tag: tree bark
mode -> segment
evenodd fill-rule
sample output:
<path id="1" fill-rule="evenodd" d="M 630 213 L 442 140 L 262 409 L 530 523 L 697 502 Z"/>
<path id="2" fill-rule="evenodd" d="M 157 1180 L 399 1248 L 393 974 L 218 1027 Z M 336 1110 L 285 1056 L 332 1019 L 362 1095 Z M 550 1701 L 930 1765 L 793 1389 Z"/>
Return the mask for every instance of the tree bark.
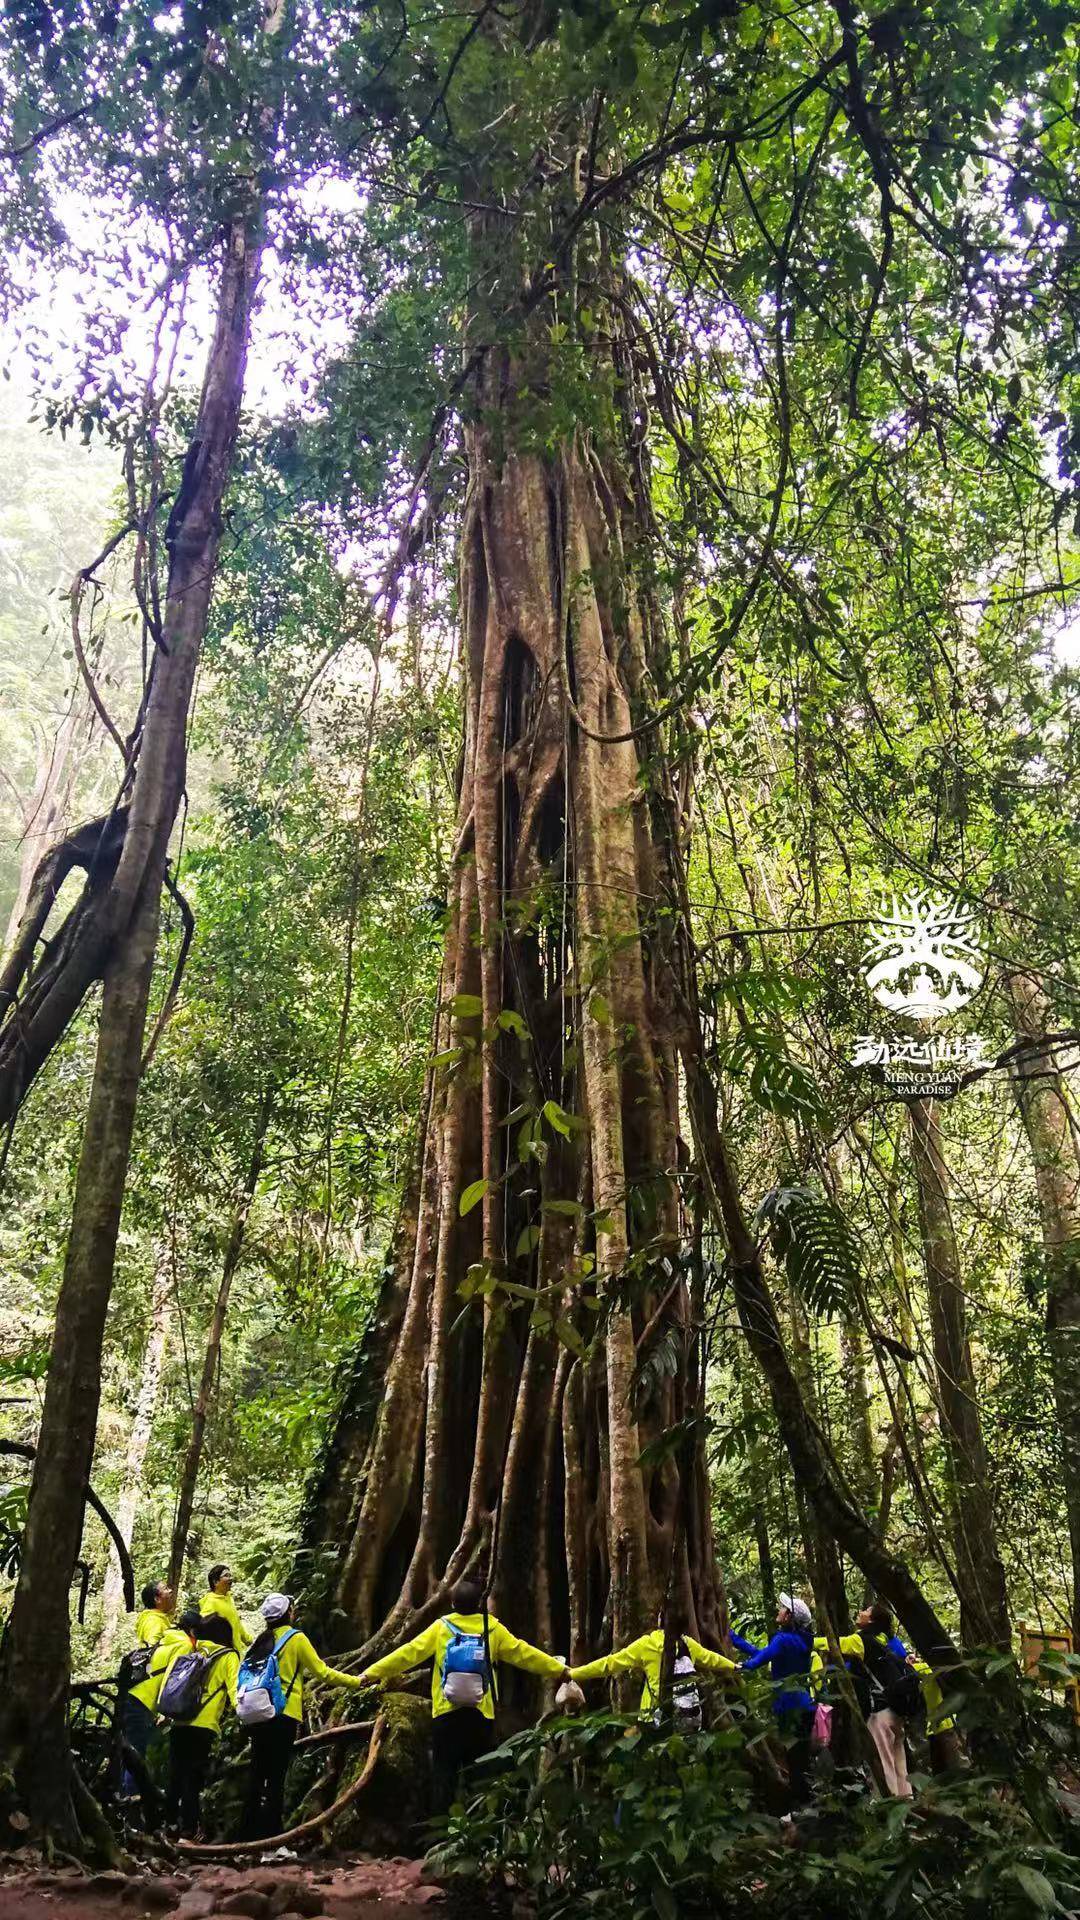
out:
<path id="1" fill-rule="evenodd" d="M 4 958 L 10 953 L 23 918 L 35 875 L 53 844 L 65 831 L 78 762 L 74 751 L 78 734 L 85 726 L 87 738 L 92 734 L 92 715 L 89 701 L 81 682 L 73 689 L 66 711 L 40 757 L 33 790 L 24 807 L 19 874 L 0 953 Z"/>
<path id="2" fill-rule="evenodd" d="M 116 1511 L 116 1524 L 130 1553 L 140 1498 L 143 1472 L 157 1407 L 169 1330 L 168 1309 L 171 1277 L 166 1248 L 158 1251 L 151 1300 L 150 1324 L 143 1356 L 139 1393 L 126 1451 L 121 1492 Z M 103 1621 L 97 1649 L 97 1658 L 103 1666 L 112 1657 L 124 1604 L 123 1570 L 115 1550 L 110 1558 L 103 1591 Z"/>
<path id="3" fill-rule="evenodd" d="M 1015 970 L 1006 977 L 1005 985 L 1018 1037 L 1035 1043 L 1012 1068 L 1013 1083 L 1034 1164 L 1047 1269 L 1046 1331 L 1060 1443 L 1063 1489 L 1069 1533 L 1073 1576 L 1072 1613 L 1074 1646 L 1080 1647 L 1080 1406 L 1080 1141 L 1072 1093 L 1053 1046 L 1045 1038 L 1055 1023 L 1040 979 L 1032 974 Z"/>
<path id="4" fill-rule="evenodd" d="M 246 201 L 225 225 L 216 317 L 197 418 L 165 536 L 169 558 L 163 615 L 123 784 L 125 805 L 63 843 L 64 872 L 81 863 L 88 873 L 82 893 L 54 938 L 37 951 L 59 883 L 56 849 L 47 855 L 31 887 L 28 903 L 0 981 L 0 1125 L 13 1120 L 32 1082 L 132 927 L 146 884 L 162 885 L 161 862 L 175 821 L 185 777 L 187 725 L 194 678 L 202 650 L 221 534 L 221 512 L 239 422 L 252 317 L 264 245 L 263 157 L 273 148 L 284 68 L 283 35 L 286 0 L 270 0 L 263 26 L 275 76 L 270 97 L 259 113 Z"/>
<path id="5" fill-rule="evenodd" d="M 424 1141 L 417 1225 L 379 1321 L 398 1330 L 365 1452 L 333 1601 L 371 1653 L 437 1612 L 456 1576 L 478 1565 L 515 1625 L 577 1654 L 632 1636 L 654 1617 L 676 1555 L 702 1632 L 719 1642 L 727 1619 L 713 1548 L 706 1479 L 696 1456 L 685 1527 L 678 1528 L 680 1463 L 671 1453 L 643 1467 L 641 1449 L 672 1425 L 678 1385 L 654 1360 L 667 1339 L 684 1351 L 691 1310 L 686 1278 L 666 1267 L 680 1245 L 675 1058 L 664 1015 L 668 955 L 660 931 L 638 904 L 655 898 L 664 852 L 654 839 L 638 745 L 626 736 L 658 642 L 653 613 L 632 566 L 640 531 L 628 444 L 633 372 L 613 315 L 595 366 L 618 426 L 610 440 L 585 427 L 545 449 L 530 416 L 547 403 L 550 311 L 520 345 L 483 351 L 467 405 L 468 484 L 461 543 L 465 740 L 434 1081 Z M 513 237 L 494 221 L 475 230 L 477 284 L 505 284 Z M 347 1506 L 322 1474 L 319 1499 L 326 1515 Z M 343 1471 L 355 1472 L 356 1446 L 334 1444 Z"/>
<path id="6" fill-rule="evenodd" d="M 263 200 L 254 176 L 248 203 L 226 229 L 217 314 L 195 429 L 167 537 L 170 559 L 160 645 L 155 649 L 125 828 L 115 868 L 104 885 L 96 884 L 93 858 L 84 897 L 36 970 L 23 940 L 23 974 L 6 984 L 13 994 L 0 1035 L 0 1110 L 9 1116 L 95 977 L 105 977 L 96 1062 L 88 1108 L 18 1582 L 0 1657 L 0 1751 L 36 1834 L 77 1849 L 80 1839 L 66 1712 L 70 1662 L 69 1584 L 78 1550 L 82 1503 L 93 1457 L 105 1320 L 113 1283 L 116 1243 L 128 1164 L 168 844 L 185 781 L 187 727 L 193 684 L 204 637 L 221 532 L 221 510 L 239 422 L 252 314 L 263 248 Z M 281 30 L 281 6 L 267 17 L 268 34 Z"/>
<path id="7" fill-rule="evenodd" d="M 921 1654 L 933 1668 L 955 1668 L 958 1656 L 955 1644 L 906 1565 L 893 1554 L 850 1494 L 806 1406 L 785 1348 L 776 1308 L 765 1277 L 758 1246 L 749 1231 L 729 1151 L 720 1129 L 715 1087 L 705 1067 L 699 1029 L 697 1041 L 688 1038 L 684 1051 L 687 1099 L 700 1169 L 709 1203 L 729 1250 L 732 1285 L 743 1333 L 765 1379 L 795 1477 L 824 1526 L 859 1567 L 873 1590 L 889 1600 Z"/>
<path id="8" fill-rule="evenodd" d="M 0 1750 L 35 1834 L 75 1851 L 81 1846 L 67 1725 L 67 1691 L 70 1668 L 69 1586 L 78 1554 L 82 1528 L 83 1495 L 93 1456 L 100 1387 L 100 1361 L 138 1086 L 140 1053 L 158 928 L 161 868 L 148 885 L 129 936 L 106 971 L 95 1071 L 82 1146 L 71 1230 L 57 1314 L 17 1585 L 0 1656 Z"/>
<path id="9" fill-rule="evenodd" d="M 167 1583 L 175 1592 L 179 1589 L 186 1554 L 207 1425 L 216 1394 L 222 1342 L 232 1284 L 242 1256 L 248 1219 L 263 1165 L 267 1133 L 273 1105 L 273 1092 L 265 1091 L 258 1110 L 251 1153 L 229 1227 L 216 1299 L 207 1335 L 201 1379 L 192 1411 L 189 1439 L 180 1480 L 170 1550 Z"/>
<path id="10" fill-rule="evenodd" d="M 967 1307 L 949 1200 L 949 1176 L 942 1146 L 939 1117 L 934 1102 L 918 1098 L 908 1103 L 934 1352 L 938 1410 L 948 1469 L 949 1502 L 963 1642 L 966 1647 L 1011 1646 L 1011 1632 L 1004 1570 L 998 1548 L 987 1455 L 978 1404 L 967 1317 Z"/>

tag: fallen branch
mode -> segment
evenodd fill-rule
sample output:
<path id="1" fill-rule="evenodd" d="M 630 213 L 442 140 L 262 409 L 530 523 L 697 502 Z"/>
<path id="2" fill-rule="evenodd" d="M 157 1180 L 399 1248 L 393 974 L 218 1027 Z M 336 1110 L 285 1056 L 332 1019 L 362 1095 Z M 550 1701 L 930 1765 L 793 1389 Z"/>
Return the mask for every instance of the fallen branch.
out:
<path id="1" fill-rule="evenodd" d="M 271 1849 L 294 1842 L 328 1825 L 356 1799 L 373 1774 L 386 1724 L 386 1716 L 380 1713 L 374 1724 L 369 1751 L 360 1775 L 330 1808 L 288 1831 L 254 1841 L 242 1841 L 207 1845 L 181 1840 L 178 1849 L 185 1856 L 223 1858 Z"/>
<path id="2" fill-rule="evenodd" d="M 370 1720 L 358 1723 L 343 1723 L 326 1727 L 295 1742 L 293 1749 L 294 1753 L 314 1746 L 328 1740 L 371 1733 L 375 1723 Z"/>

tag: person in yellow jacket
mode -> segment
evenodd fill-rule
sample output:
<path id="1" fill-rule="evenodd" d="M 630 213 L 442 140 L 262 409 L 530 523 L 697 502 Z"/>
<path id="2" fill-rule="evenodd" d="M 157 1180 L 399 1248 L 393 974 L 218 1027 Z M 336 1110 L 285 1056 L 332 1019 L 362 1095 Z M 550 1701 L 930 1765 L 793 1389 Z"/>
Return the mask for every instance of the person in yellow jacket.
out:
<path id="1" fill-rule="evenodd" d="M 233 1646 L 230 1624 L 219 1616 L 202 1617 L 187 1612 L 179 1624 L 183 1631 L 169 1656 L 159 1683 L 158 1698 L 178 1658 L 194 1649 L 212 1662 L 207 1671 L 200 1707 L 189 1719 L 169 1723 L 169 1769 L 166 1799 L 166 1827 L 179 1826 L 181 1837 L 193 1839 L 198 1831 L 201 1796 L 209 1767 L 215 1738 L 219 1733 L 226 1704 L 235 1705 L 240 1660 Z"/>
<path id="2" fill-rule="evenodd" d="M 578 1683 L 623 1673 L 639 1673 L 645 1678 L 639 1709 L 642 1715 L 659 1712 L 665 1629 L 662 1620 L 655 1629 L 641 1636 L 620 1649 L 590 1662 L 571 1668 L 571 1678 Z M 677 1719 L 697 1720 L 699 1702 L 692 1678 L 692 1672 L 733 1675 L 739 1671 L 736 1663 L 726 1656 L 709 1649 L 688 1634 L 682 1614 L 671 1623 L 676 1636 L 674 1692 Z"/>
<path id="3" fill-rule="evenodd" d="M 907 1655 L 908 1663 L 919 1676 L 926 1713 L 926 1722 L 931 1770 L 936 1774 L 948 1771 L 960 1764 L 960 1748 L 954 1719 L 944 1713 L 944 1694 L 940 1683 L 932 1668 L 914 1653 Z"/>
<path id="4" fill-rule="evenodd" d="M 272 1719 L 249 1727 L 251 1764 L 240 1838 L 257 1839 L 278 1833 L 283 1829 L 285 1784 L 293 1746 L 302 1721 L 304 1677 L 355 1692 L 364 1684 L 361 1678 L 332 1668 L 322 1659 L 307 1636 L 295 1626 L 296 1608 L 291 1596 L 272 1592 L 263 1600 L 260 1611 L 265 1627 L 252 1643 L 244 1667 L 258 1671 L 272 1653 L 276 1655 L 278 1674 L 284 1698 L 283 1710 Z"/>
<path id="5" fill-rule="evenodd" d="M 124 1799 L 140 1798 L 144 1829 L 152 1832 L 159 1822 L 159 1797 L 148 1772 L 146 1756 L 155 1731 L 155 1711 L 162 1681 L 172 1652 L 189 1644 L 187 1635 L 172 1626 L 171 1617 L 173 1598 L 170 1590 L 160 1583 L 142 1589 L 143 1609 L 137 1617 L 135 1630 L 139 1648 L 149 1649 L 149 1660 L 144 1662 L 143 1677 L 122 1690 L 119 1706 L 120 1795 Z M 126 1661 L 121 1670 L 121 1687 L 128 1668 Z"/>
<path id="6" fill-rule="evenodd" d="M 234 1650 L 242 1657 L 254 1637 L 241 1619 L 231 1594 L 233 1579 L 231 1571 L 226 1564 L 218 1564 L 208 1569 L 208 1590 L 199 1600 L 199 1611 L 202 1618 L 218 1616 L 230 1625 Z"/>
<path id="7" fill-rule="evenodd" d="M 154 1647 L 172 1626 L 175 1607 L 175 1592 L 164 1582 L 152 1582 L 144 1586 L 140 1594 L 141 1608 L 135 1623 L 135 1636 L 139 1645 Z"/>
<path id="8" fill-rule="evenodd" d="M 542 1677 L 565 1679 L 571 1677 L 565 1662 L 514 1636 L 496 1617 L 484 1610 L 484 1589 L 474 1580 L 460 1580 L 451 1591 L 451 1611 L 394 1652 L 371 1664 L 361 1676 L 361 1682 L 383 1685 L 432 1661 L 432 1756 L 435 1807 L 444 1809 L 450 1805 L 462 1771 L 492 1749 L 494 1742 L 495 1669 L 501 1662 Z"/>

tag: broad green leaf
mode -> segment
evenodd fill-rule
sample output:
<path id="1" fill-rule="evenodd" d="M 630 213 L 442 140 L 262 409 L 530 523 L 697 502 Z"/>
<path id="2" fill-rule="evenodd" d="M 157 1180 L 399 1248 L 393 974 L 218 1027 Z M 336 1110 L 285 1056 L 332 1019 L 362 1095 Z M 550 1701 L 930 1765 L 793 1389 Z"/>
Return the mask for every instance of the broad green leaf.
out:
<path id="1" fill-rule="evenodd" d="M 487 1178 L 481 1178 L 469 1184 L 463 1191 L 459 1200 L 459 1216 L 463 1216 L 470 1212 L 483 1198 L 489 1190 L 490 1183 Z"/>

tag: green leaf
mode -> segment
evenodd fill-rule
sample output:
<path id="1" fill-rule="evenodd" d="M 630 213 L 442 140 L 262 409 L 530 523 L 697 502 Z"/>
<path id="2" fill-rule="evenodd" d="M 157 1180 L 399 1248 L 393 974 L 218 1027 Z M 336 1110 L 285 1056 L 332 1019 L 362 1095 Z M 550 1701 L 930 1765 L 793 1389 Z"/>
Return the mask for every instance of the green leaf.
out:
<path id="1" fill-rule="evenodd" d="M 534 1225 L 528 1225 L 521 1231 L 515 1246 L 515 1257 L 520 1258 L 526 1257 L 538 1246 L 541 1236 L 541 1229 Z"/>
<path id="2" fill-rule="evenodd" d="M 522 1016 L 513 1009 L 504 1009 L 498 1015 L 496 1021 L 497 1027 L 504 1031 L 513 1032 L 519 1039 L 527 1040 L 529 1036 L 529 1030 Z"/>
<path id="3" fill-rule="evenodd" d="M 606 997 L 601 992 L 594 992 L 590 997 L 588 1004 L 588 1010 L 591 1016 L 598 1025 L 609 1026 L 612 1018 L 610 1005 Z"/>
<path id="4" fill-rule="evenodd" d="M 463 1216 L 470 1212 L 483 1198 L 489 1189 L 490 1183 L 488 1179 L 482 1178 L 469 1184 L 462 1193 L 459 1200 L 459 1216 Z"/>
<path id="5" fill-rule="evenodd" d="M 1017 1884 L 1039 1912 L 1049 1913 L 1062 1910 L 1052 1885 L 1043 1873 L 1028 1865 L 1021 1863 L 1011 1865 L 1005 1869 L 1005 1876 Z"/>
<path id="6" fill-rule="evenodd" d="M 581 1203 L 575 1200 L 563 1199 L 552 1199 L 542 1201 L 542 1211 L 546 1214 L 552 1214 L 570 1217 L 577 1217 L 584 1214 L 584 1209 Z"/>
<path id="7" fill-rule="evenodd" d="M 670 1887 L 664 1884 L 659 1884 L 652 1889 L 652 1903 L 655 1911 L 661 1920 L 678 1920 L 678 1908 L 674 1893 Z"/>
<path id="8" fill-rule="evenodd" d="M 483 1004 L 481 996 L 470 993 L 459 993 L 450 1001 L 450 1010 L 457 1017 L 463 1019 L 477 1017 L 483 1014 Z"/>
<path id="9" fill-rule="evenodd" d="M 827 1319 L 840 1317 L 851 1309 L 859 1285 L 860 1269 L 858 1251 L 844 1215 L 834 1204 L 808 1186 L 775 1187 L 763 1199 L 757 1213 L 757 1227 L 767 1230 L 775 1256 L 784 1263 L 789 1279 L 810 1312 Z"/>
<path id="10" fill-rule="evenodd" d="M 460 1046 L 443 1050 L 433 1056 L 432 1064 L 435 1068 L 456 1064 L 464 1056 L 464 1051 Z"/>
<path id="11" fill-rule="evenodd" d="M 567 1138 L 571 1136 L 571 1118 L 559 1104 L 553 1100 L 547 1100 L 544 1105 L 542 1111 L 543 1116 L 554 1131 Z"/>
<path id="12" fill-rule="evenodd" d="M 555 1322 L 555 1331 L 560 1342 L 579 1357 L 584 1356 L 586 1350 L 584 1342 L 573 1322 L 563 1315 Z"/>

